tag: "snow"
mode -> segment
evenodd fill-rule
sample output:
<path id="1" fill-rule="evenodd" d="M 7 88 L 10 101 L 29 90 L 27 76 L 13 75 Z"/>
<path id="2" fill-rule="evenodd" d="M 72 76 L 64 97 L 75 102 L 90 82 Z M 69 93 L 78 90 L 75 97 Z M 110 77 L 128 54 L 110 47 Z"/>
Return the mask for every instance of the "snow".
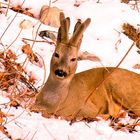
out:
<path id="1" fill-rule="evenodd" d="M 140 14 L 137 10 L 132 10 L 129 5 L 121 3 L 117 0 L 100 0 L 100 3 L 96 3 L 96 0 L 78 0 L 82 4 L 78 7 L 74 7 L 75 0 L 59 0 L 51 4 L 51 6 L 56 6 L 63 10 L 67 16 L 70 16 L 71 20 L 71 33 L 75 23 L 78 18 L 84 20 L 89 17 L 90 17 L 92 21 L 85 33 L 81 47 L 81 51 L 87 51 L 96 55 L 101 59 L 101 63 L 84 60 L 78 62 L 78 67 L 77 72 L 79 72 L 91 68 L 95 67 L 108 66 L 115 66 L 119 63 L 130 47 L 133 42 L 126 36 L 121 33 L 122 29 L 121 27 L 123 23 L 129 23 L 133 25 L 138 28 L 138 24 L 140 23 Z M 1 106 L 1 110 L 9 114 L 14 114 L 14 116 L 8 117 L 5 125 L 9 133 L 12 135 L 13 139 L 38 140 L 83 140 L 87 139 L 90 140 L 121 140 L 127 139 L 128 140 L 134 139 L 135 140 L 140 140 L 140 128 L 137 128 L 138 132 L 132 133 L 121 131 L 116 131 L 109 126 L 109 121 L 101 120 L 97 122 L 88 123 L 82 122 L 77 122 L 71 125 L 67 121 L 53 118 L 49 119 L 42 117 L 39 113 L 35 113 L 31 112 L 27 109 L 20 107 L 17 110 L 13 107 L 9 107 L 5 108 L 2 104 Z M 21 52 L 21 47 L 24 43 L 20 40 L 23 38 L 34 39 L 36 31 L 40 23 L 38 20 L 22 14 L 18 14 L 14 21 L 10 26 L 5 34 L 2 38 L 1 42 L 6 45 L 10 45 L 20 31 L 19 24 L 24 20 L 30 21 L 32 26 L 28 29 L 23 29 L 20 34 L 17 40 L 10 47 L 15 53 L 19 55 L 17 62 L 22 62 L 26 59 L 26 55 Z M 33 75 L 37 80 L 34 86 L 38 87 L 42 85 L 44 76 L 46 72 L 46 76 L 45 79 L 47 79 L 49 72 L 49 65 L 51 57 L 55 47 L 54 45 L 50 45 L 46 43 L 36 42 L 33 49 L 44 61 L 45 67 L 32 64 L 30 62 L 26 63 L 25 68 L 26 72 Z M 135 72 L 140 73 L 140 69 L 134 69 L 133 66 L 140 62 L 140 58 L 137 52 L 138 49 L 135 45 L 120 66 L 120 67 L 128 69 Z M 31 8 L 30 10 L 38 19 L 39 12 L 43 4 L 49 4 L 49 0 L 25 0 L 23 7 L 26 8 Z M 4 31 L 14 17 L 16 13 L 10 10 L 9 9 L 7 17 L 4 16 L 4 14 L 0 14 L 0 37 Z M 5 93 L 1 92 L 0 100 L 0 104 L 8 103 L 9 99 L 5 96 Z M 20 5 L 24 2 L 21 0 L 9 0 L 12 6 Z M 48 29 L 49 30 L 56 31 L 58 29 L 44 25 L 41 25 L 39 31 Z M 0 139 L 9 140 L 4 135 L 0 132 Z M 131 121 L 129 117 L 124 119 L 126 122 Z M 115 45 L 119 39 L 121 44 Z M 0 50 L 4 49 L 1 45 Z M 1 0 L 0 1 L 1 2 L 5 3 L 5 1 Z M 39 36 L 37 39 L 41 39 Z"/>

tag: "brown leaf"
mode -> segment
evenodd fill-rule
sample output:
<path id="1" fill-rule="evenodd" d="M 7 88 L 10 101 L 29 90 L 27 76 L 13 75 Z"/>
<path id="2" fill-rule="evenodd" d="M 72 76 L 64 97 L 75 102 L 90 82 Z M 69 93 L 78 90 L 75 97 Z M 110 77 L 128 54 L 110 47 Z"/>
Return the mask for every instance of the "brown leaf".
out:
<path id="1" fill-rule="evenodd" d="M 138 122 L 134 125 L 136 126 L 140 126 L 140 122 Z"/>
<path id="2" fill-rule="evenodd" d="M 34 62 L 32 61 L 37 62 L 39 61 L 38 57 L 34 54 L 30 45 L 31 44 L 25 44 L 27 45 L 23 45 L 22 49 L 23 53 L 25 53 L 27 56 L 30 62 Z"/>
<path id="3" fill-rule="evenodd" d="M 23 45 L 22 49 L 23 53 L 25 53 L 28 57 L 28 55 L 32 55 L 33 53 L 32 48 L 31 50 L 30 44 L 25 44 L 27 45 Z"/>
<path id="4" fill-rule="evenodd" d="M 126 116 L 126 112 L 122 112 L 120 113 L 115 117 L 118 118 L 125 118 Z"/>
<path id="5" fill-rule="evenodd" d="M 0 123 L 2 123 L 6 121 L 2 118 L 0 118 Z"/>
<path id="6" fill-rule="evenodd" d="M 17 108 L 21 105 L 17 102 L 19 101 L 13 100 L 10 102 L 10 106 L 13 107 Z"/>
<path id="7" fill-rule="evenodd" d="M 31 9 L 27 8 L 23 8 L 19 5 L 16 6 L 9 9 L 11 9 L 16 12 L 17 12 L 28 15 L 28 16 L 33 17 L 35 16 L 30 12 L 28 11 Z"/>
<path id="8" fill-rule="evenodd" d="M 132 67 L 135 69 L 140 69 L 140 64 L 136 64 Z"/>
<path id="9" fill-rule="evenodd" d="M 36 78 L 32 76 L 29 76 L 29 82 L 33 84 L 35 83 Z"/>
<path id="10" fill-rule="evenodd" d="M 128 4 L 129 2 L 129 0 L 121 0 L 122 3 L 124 3 Z"/>
<path id="11" fill-rule="evenodd" d="M 42 30 L 44 31 L 40 31 L 39 36 L 43 38 L 44 40 L 45 37 L 49 38 L 53 41 L 56 42 L 56 37 L 53 32 L 52 32 L 48 30 Z"/>
<path id="12" fill-rule="evenodd" d="M 12 139 L 12 138 L 8 131 L 7 132 L 7 128 L 1 125 L 0 127 L 0 131 L 10 139 Z"/>
<path id="13" fill-rule="evenodd" d="M 16 66 L 17 70 L 21 72 L 25 72 L 24 71 L 23 67 L 19 64 L 17 62 Z"/>
<path id="14" fill-rule="evenodd" d="M 12 114 L 7 114 L 1 111 L 0 112 L 0 118 L 7 117 L 15 116 Z"/>
<path id="15" fill-rule="evenodd" d="M 2 79 L 4 77 L 5 73 L 4 72 L 0 72 L 0 79 Z"/>
<path id="16" fill-rule="evenodd" d="M 110 116 L 109 114 L 101 114 L 100 117 L 101 117 L 105 120 L 107 120 L 111 117 Z"/>
<path id="17" fill-rule="evenodd" d="M 80 60 L 84 60 L 97 61 L 101 61 L 99 57 L 86 51 L 84 52 L 80 52 L 78 56 L 79 61 Z"/>
<path id="18" fill-rule="evenodd" d="M 127 36 L 129 37 L 127 38 L 129 38 L 135 42 L 137 47 L 140 49 L 140 31 L 133 26 L 127 23 L 124 23 L 122 27 L 123 31 L 124 29 L 123 33 Z"/>
<path id="19" fill-rule="evenodd" d="M 95 117 L 93 118 L 84 118 L 83 120 L 89 123 L 90 122 L 97 121 L 101 120 L 99 118 Z"/>
<path id="20" fill-rule="evenodd" d="M 15 54 L 10 50 L 8 50 L 7 54 L 6 52 L 6 57 L 11 59 L 16 60 L 17 59 L 16 54 Z"/>

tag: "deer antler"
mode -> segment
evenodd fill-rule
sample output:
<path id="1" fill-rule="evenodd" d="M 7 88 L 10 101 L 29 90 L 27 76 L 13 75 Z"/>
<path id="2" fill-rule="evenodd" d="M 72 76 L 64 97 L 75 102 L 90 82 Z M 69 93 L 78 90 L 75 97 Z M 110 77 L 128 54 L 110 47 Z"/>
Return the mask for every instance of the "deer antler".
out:
<path id="1" fill-rule="evenodd" d="M 70 24 L 70 18 L 69 17 L 65 18 L 64 14 L 62 11 L 60 14 L 60 26 L 58 31 L 57 44 L 61 43 L 59 42 L 64 43 L 68 43 L 69 38 L 68 35 Z"/>
<path id="2" fill-rule="evenodd" d="M 79 47 L 81 43 L 83 35 L 83 33 L 86 29 L 90 23 L 91 21 L 91 19 L 90 18 L 86 19 L 82 24 L 80 20 L 79 20 L 75 26 L 74 32 L 72 38 L 70 40 L 70 44 L 75 45 L 73 46 L 78 46 Z"/>
<path id="3" fill-rule="evenodd" d="M 75 25 L 73 33 L 74 34 L 77 29 L 81 24 L 81 20 L 79 18 L 77 22 Z"/>
<path id="4" fill-rule="evenodd" d="M 73 35 L 69 41 L 68 31 L 69 32 L 70 23 L 70 19 L 69 17 L 65 18 L 65 16 L 63 12 L 61 12 L 60 15 L 60 26 L 58 31 L 57 42 L 57 46 L 60 43 L 68 43 L 73 46 L 75 46 L 79 48 L 82 40 L 83 34 L 83 33 L 86 29 L 90 23 L 91 19 L 90 18 L 86 19 L 87 20 L 82 23 L 81 24 L 81 20 L 78 20 L 75 26 L 74 30 Z"/>

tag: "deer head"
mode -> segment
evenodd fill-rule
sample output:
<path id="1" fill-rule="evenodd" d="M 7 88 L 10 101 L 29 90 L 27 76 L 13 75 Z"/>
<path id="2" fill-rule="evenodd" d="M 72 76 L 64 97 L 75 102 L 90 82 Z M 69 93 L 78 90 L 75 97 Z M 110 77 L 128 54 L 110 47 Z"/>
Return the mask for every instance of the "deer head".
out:
<path id="1" fill-rule="evenodd" d="M 90 23 L 90 19 L 87 19 L 83 24 L 79 19 L 75 26 L 73 34 L 71 38 L 69 39 L 68 33 L 69 34 L 70 21 L 69 17 L 65 18 L 63 13 L 60 13 L 60 25 L 61 25 L 58 31 L 57 44 L 56 48 L 54 52 L 51 60 L 50 73 L 55 79 L 59 80 L 63 80 L 67 79 L 68 81 L 72 78 L 75 73 L 77 66 L 77 61 L 78 53 L 81 43 L 83 35 L 83 33 L 89 24 Z"/>

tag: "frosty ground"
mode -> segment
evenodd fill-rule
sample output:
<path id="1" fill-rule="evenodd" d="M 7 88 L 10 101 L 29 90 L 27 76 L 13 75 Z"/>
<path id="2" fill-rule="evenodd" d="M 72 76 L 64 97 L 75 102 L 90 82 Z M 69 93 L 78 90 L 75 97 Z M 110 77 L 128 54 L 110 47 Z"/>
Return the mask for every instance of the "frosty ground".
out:
<path id="1" fill-rule="evenodd" d="M 135 9 L 134 11 L 132 5 L 122 3 L 118 0 L 101 0 L 98 4 L 96 0 L 79 0 L 80 6 L 76 7 L 74 6 L 75 0 L 59 0 L 51 4 L 51 6 L 56 6 L 63 10 L 67 16 L 71 17 L 71 27 L 70 32 L 72 32 L 73 27 L 77 19 L 81 19 L 84 20 L 89 17 L 92 19 L 91 23 L 84 35 L 83 42 L 82 41 L 81 51 L 87 51 L 97 56 L 101 59 L 101 62 L 95 62 L 87 60 L 83 60 L 78 62 L 78 67 L 77 72 L 96 67 L 107 66 L 116 66 L 122 59 L 132 44 L 134 42 L 122 33 L 122 27 L 123 23 L 128 23 L 132 25 L 138 29 L 140 26 L 140 13 Z M 9 103 L 9 99 L 4 91 L 1 91 L 0 99 L 1 109 L 4 112 L 10 114 L 14 114 L 14 116 L 8 117 L 6 121 L 5 126 L 7 130 L 13 139 L 32 140 L 86 140 L 84 139 L 93 140 L 122 140 L 126 139 L 129 140 L 133 139 L 136 140 L 140 140 L 140 128 L 136 127 L 137 132 L 130 133 L 127 131 L 116 131 L 109 126 L 110 121 L 102 120 L 89 123 L 83 122 L 77 122 L 71 125 L 66 121 L 61 119 L 57 119 L 53 118 L 49 119 L 42 117 L 41 114 L 32 112 L 19 106 L 17 110 L 13 107 L 6 107 L 1 104 Z M 23 7 L 26 8 L 31 8 L 30 12 L 32 12 L 36 18 L 36 19 L 23 14 L 18 14 L 15 19 L 1 39 L 1 41 L 5 46 L 9 46 L 20 32 L 20 26 L 21 21 L 26 20 L 31 21 L 32 25 L 29 29 L 24 29 L 14 43 L 9 48 L 19 56 L 17 60 L 20 63 L 24 62 L 27 56 L 22 53 L 20 46 L 24 45 L 21 38 L 34 39 L 36 31 L 40 23 L 38 19 L 37 20 L 41 6 L 47 4 L 48 6 L 50 1 L 46 0 L 25 0 Z M 45 65 L 45 70 L 42 65 L 38 65 L 27 62 L 24 68 L 28 74 L 32 75 L 36 78 L 36 82 L 34 86 L 37 88 L 41 86 L 45 75 L 45 81 L 49 73 L 49 65 L 51 56 L 54 50 L 55 46 L 42 42 L 36 42 L 33 47 L 33 51 L 38 54 L 43 58 Z M 134 68 L 135 64 L 140 64 L 140 57 L 137 52 L 138 48 L 134 46 L 120 66 L 121 67 L 135 72 L 140 73 L 139 69 Z M 0 14 L 0 36 L 2 35 L 12 19 L 15 17 L 16 12 L 9 10 L 6 17 L 4 13 Z M 42 24 L 39 29 L 40 31 L 45 30 L 57 31 L 57 28 L 50 27 Z M 10 0 L 11 6 L 22 5 L 22 0 Z M 121 120 L 125 123 L 130 122 L 134 122 L 134 120 L 127 116 Z M 0 130 L 0 139 L 8 139 Z M 44 40 L 38 36 L 37 36 L 36 40 Z M 0 45 L 0 52 L 4 49 L 2 45 Z M 1 0 L 4 4 L 6 2 Z M 1 10 L 4 11 L 5 9 Z"/>

